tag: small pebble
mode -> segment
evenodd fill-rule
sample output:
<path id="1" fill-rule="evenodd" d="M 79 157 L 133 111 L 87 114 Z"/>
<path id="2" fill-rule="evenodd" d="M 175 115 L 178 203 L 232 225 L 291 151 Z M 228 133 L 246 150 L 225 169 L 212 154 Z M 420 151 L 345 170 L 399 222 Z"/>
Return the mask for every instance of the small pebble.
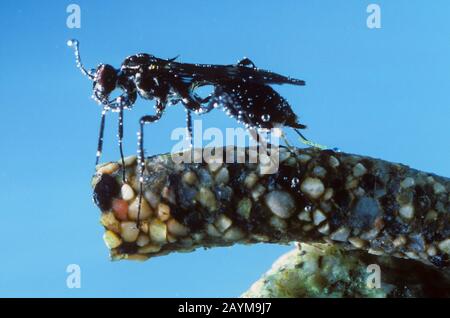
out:
<path id="1" fill-rule="evenodd" d="M 362 238 L 364 240 L 370 241 L 374 239 L 378 236 L 379 232 L 380 231 L 376 228 L 373 228 L 369 230 L 360 234 L 360 238 Z"/>
<path id="2" fill-rule="evenodd" d="M 139 230 L 136 226 L 136 222 L 122 222 L 121 225 L 121 233 L 122 239 L 126 242 L 135 242 L 139 234 Z"/>
<path id="3" fill-rule="evenodd" d="M 378 256 L 380 256 L 384 254 L 383 250 L 374 248 L 369 248 L 367 252 L 370 254 Z"/>
<path id="4" fill-rule="evenodd" d="M 279 160 L 281 164 L 283 162 L 286 161 L 289 157 L 290 159 L 291 153 L 292 152 L 286 151 L 283 150 L 287 148 L 280 148 L 281 151 L 279 153 Z"/>
<path id="5" fill-rule="evenodd" d="M 253 187 L 256 183 L 258 181 L 258 177 L 256 173 L 252 172 L 246 176 L 246 177 L 244 181 L 244 185 L 249 189 L 253 188 Z"/>
<path id="6" fill-rule="evenodd" d="M 340 164 L 339 160 L 335 157 L 334 156 L 330 156 L 329 159 L 329 163 L 331 167 L 335 168 L 339 166 Z"/>
<path id="7" fill-rule="evenodd" d="M 120 237 L 115 233 L 109 230 L 105 232 L 103 236 L 103 239 L 107 247 L 110 249 L 116 248 L 122 244 L 122 241 Z"/>
<path id="8" fill-rule="evenodd" d="M 150 243 L 138 249 L 138 253 L 143 254 L 156 253 L 160 251 L 161 250 L 161 246 L 160 245 L 152 244 Z"/>
<path id="9" fill-rule="evenodd" d="M 357 187 L 354 191 L 355 192 L 353 192 L 356 197 L 362 197 L 366 194 L 365 190 L 361 187 Z"/>
<path id="10" fill-rule="evenodd" d="M 326 220 L 326 216 L 325 215 L 320 209 L 316 209 L 313 213 L 314 224 L 317 225 L 318 225 L 325 220 Z"/>
<path id="11" fill-rule="evenodd" d="M 221 168 L 223 163 L 222 162 L 213 160 L 212 162 L 208 163 L 208 168 L 211 173 L 215 173 L 216 172 Z"/>
<path id="12" fill-rule="evenodd" d="M 132 188 L 129 184 L 123 184 L 121 188 L 121 191 L 122 199 L 128 201 L 132 200 L 135 196 L 134 190 Z"/>
<path id="13" fill-rule="evenodd" d="M 267 242 L 271 239 L 268 236 L 260 234 L 253 234 L 251 237 L 257 241 L 262 242 Z"/>
<path id="14" fill-rule="evenodd" d="M 150 241 L 150 240 L 149 236 L 143 233 L 140 233 L 136 241 L 136 245 L 140 247 L 147 245 Z"/>
<path id="15" fill-rule="evenodd" d="M 205 233 L 203 232 L 196 232 L 192 234 L 191 237 L 192 238 L 194 242 L 196 242 L 200 244 L 203 242 L 205 235 Z"/>
<path id="16" fill-rule="evenodd" d="M 167 240 L 169 243 L 173 243 L 177 242 L 177 238 L 174 236 L 170 234 L 167 235 Z"/>
<path id="17" fill-rule="evenodd" d="M 436 221 L 438 217 L 438 215 L 437 211 L 433 210 L 430 210 L 426 215 L 425 220 L 428 221 Z"/>
<path id="18" fill-rule="evenodd" d="M 115 217 L 113 212 L 106 212 L 101 215 L 100 221 L 103 226 L 109 230 L 110 230 L 116 233 L 120 233 L 120 223 Z"/>
<path id="19" fill-rule="evenodd" d="M 448 239 L 441 241 L 438 245 L 439 249 L 443 252 L 449 255 L 450 255 L 450 239 Z"/>
<path id="20" fill-rule="evenodd" d="M 137 220 L 137 217 L 139 205 L 139 196 L 137 196 L 132 202 L 129 206 L 128 211 L 128 218 L 131 220 Z M 142 198 L 141 204 L 140 217 L 139 215 L 140 220 L 148 219 L 152 214 L 152 210 L 145 198 Z"/>
<path id="21" fill-rule="evenodd" d="M 148 220 L 142 220 L 138 223 L 140 223 L 140 231 L 141 231 L 146 234 L 148 234 L 149 228 L 149 224 Z"/>
<path id="22" fill-rule="evenodd" d="M 420 258 L 416 252 L 408 251 L 405 252 L 406 257 L 410 259 L 414 259 L 416 260 Z"/>
<path id="23" fill-rule="evenodd" d="M 346 227 L 341 227 L 330 235 L 330 238 L 335 241 L 345 242 L 347 241 L 350 234 L 350 230 Z"/>
<path id="24" fill-rule="evenodd" d="M 406 244 L 406 238 L 402 235 L 399 236 L 393 240 L 393 246 L 397 248 Z"/>
<path id="25" fill-rule="evenodd" d="M 440 194 L 445 192 L 446 190 L 446 188 L 440 183 L 434 183 L 433 188 L 435 194 Z"/>
<path id="26" fill-rule="evenodd" d="M 114 212 L 115 217 L 119 220 L 122 221 L 126 221 L 128 218 L 128 205 L 127 201 L 120 199 L 114 199 L 112 202 L 112 208 Z"/>
<path id="27" fill-rule="evenodd" d="M 202 186 L 197 194 L 197 199 L 200 204 L 204 207 L 210 211 L 216 211 L 218 207 L 217 206 L 217 201 L 214 194 L 210 189 Z"/>
<path id="28" fill-rule="evenodd" d="M 195 173 L 191 171 L 188 171 L 183 174 L 182 179 L 183 182 L 189 185 L 195 185 L 198 181 L 197 177 Z"/>
<path id="29" fill-rule="evenodd" d="M 167 221 L 170 217 L 171 216 L 170 212 L 170 208 L 167 204 L 161 203 L 159 203 L 157 208 L 157 212 L 158 218 L 162 221 Z"/>
<path id="30" fill-rule="evenodd" d="M 119 170 L 120 166 L 116 163 L 115 162 L 111 162 L 107 164 L 98 168 L 97 173 L 102 174 L 112 174 L 118 170 Z"/>
<path id="31" fill-rule="evenodd" d="M 144 197 L 147 201 L 150 204 L 151 208 L 156 209 L 161 199 L 159 195 L 153 192 L 153 191 L 148 190 L 144 192 Z"/>
<path id="32" fill-rule="evenodd" d="M 269 175 L 273 174 L 277 172 L 279 166 L 279 162 L 277 157 L 271 156 L 269 156 L 265 154 L 260 154 L 259 157 L 260 158 L 258 168 L 258 172 L 260 176 Z"/>
<path id="33" fill-rule="evenodd" d="M 314 175 L 320 178 L 324 178 L 325 177 L 327 172 L 326 169 L 321 166 L 316 166 L 315 168 L 314 166 L 313 173 Z"/>
<path id="34" fill-rule="evenodd" d="M 301 186 L 301 190 L 313 199 L 317 199 L 323 194 L 324 190 L 324 186 L 321 180 L 317 178 L 314 178 L 308 177 L 302 182 Z"/>
<path id="35" fill-rule="evenodd" d="M 325 201 L 329 200 L 333 197 L 334 191 L 332 188 L 327 188 L 325 191 L 323 198 Z"/>
<path id="36" fill-rule="evenodd" d="M 329 233 L 330 227 L 329 229 L 329 225 L 330 224 L 326 223 L 325 224 L 318 228 L 318 232 L 319 232 L 324 235 L 328 235 Z"/>
<path id="37" fill-rule="evenodd" d="M 175 198 L 175 194 L 173 190 L 173 188 L 166 186 L 162 189 L 161 194 L 162 198 L 166 199 L 168 201 L 173 204 L 176 204 Z"/>
<path id="38" fill-rule="evenodd" d="M 407 189 L 405 188 L 409 188 L 415 185 L 415 181 L 412 177 L 408 177 L 406 178 L 400 183 L 401 187 Z"/>
<path id="39" fill-rule="evenodd" d="M 229 182 L 229 172 L 227 168 L 226 167 L 222 167 L 217 173 L 215 177 L 215 182 L 218 184 L 225 184 Z"/>
<path id="40" fill-rule="evenodd" d="M 148 260 L 149 256 L 143 254 L 139 254 L 135 253 L 137 254 L 126 254 L 124 255 L 125 259 L 134 261 L 138 261 L 142 262 Z"/>
<path id="41" fill-rule="evenodd" d="M 226 231 L 223 237 L 225 241 L 230 241 L 234 242 L 242 239 L 245 237 L 245 233 L 240 229 L 237 227 L 232 227 Z"/>
<path id="42" fill-rule="evenodd" d="M 208 224 L 207 227 L 207 234 L 212 237 L 221 237 L 222 235 L 213 224 Z"/>
<path id="43" fill-rule="evenodd" d="M 354 177 L 355 176 L 357 178 L 363 176 L 367 171 L 366 167 L 362 164 L 361 163 L 358 163 L 353 167 L 352 171 Z"/>
<path id="44" fill-rule="evenodd" d="M 177 237 L 182 237 L 187 235 L 189 231 L 188 228 L 174 219 L 170 219 L 167 223 L 167 226 L 168 232 Z"/>
<path id="45" fill-rule="evenodd" d="M 345 186 L 345 189 L 350 190 L 357 188 L 358 184 L 358 179 L 353 178 L 351 177 L 352 178 L 347 178 Z"/>
<path id="46" fill-rule="evenodd" d="M 149 233 L 151 241 L 154 242 L 162 244 L 167 242 L 167 225 L 163 222 L 160 220 L 155 218 L 150 222 L 149 227 Z"/>
<path id="47" fill-rule="evenodd" d="M 297 161 L 294 157 L 290 157 L 283 163 L 286 165 L 291 167 L 295 167 L 297 165 Z"/>
<path id="48" fill-rule="evenodd" d="M 117 171 L 120 167 L 119 164 L 115 163 L 116 162 L 112 162 L 107 164 L 106 164 L 98 168 L 97 171 L 98 174 L 112 174 Z"/>
<path id="49" fill-rule="evenodd" d="M 299 220 L 309 222 L 313 219 L 311 219 L 310 211 L 306 210 L 305 210 L 301 212 L 297 216 Z"/>
<path id="50" fill-rule="evenodd" d="M 408 220 L 413 218 L 414 214 L 414 207 L 410 204 L 406 205 L 404 205 L 400 207 L 399 212 L 400 215 L 404 218 Z"/>
<path id="51" fill-rule="evenodd" d="M 132 156 L 125 157 L 124 159 L 125 167 L 131 166 L 132 165 L 137 161 L 137 157 L 136 155 L 132 155 Z M 118 162 L 121 164 L 121 161 Z"/>
<path id="52" fill-rule="evenodd" d="M 298 156 L 298 160 L 302 163 L 303 163 L 303 164 L 308 162 L 311 158 L 312 157 L 306 154 L 301 154 Z"/>
<path id="53" fill-rule="evenodd" d="M 360 249 L 365 245 L 365 241 L 360 239 L 361 238 L 356 237 L 352 237 L 348 239 L 348 243 L 349 242 L 356 248 Z"/>
<path id="54" fill-rule="evenodd" d="M 258 201 L 261 195 L 264 194 L 265 190 L 266 190 L 264 186 L 260 184 L 259 184 L 255 186 L 255 187 L 251 193 L 252 197 L 254 201 Z"/>
<path id="55" fill-rule="evenodd" d="M 277 190 L 275 190 L 265 195 L 265 202 L 268 207 L 273 213 L 279 217 L 284 219 L 288 218 L 292 215 L 295 210 L 295 203 L 292 197 L 289 193 Z"/>
<path id="56" fill-rule="evenodd" d="M 437 254 L 437 250 L 435 246 L 434 245 L 430 245 L 427 249 L 426 251 L 429 256 L 435 256 Z"/>
<path id="57" fill-rule="evenodd" d="M 221 232 L 225 232 L 232 224 L 232 220 L 225 215 L 223 214 L 221 214 L 217 219 L 214 224 L 217 229 Z"/>
<path id="58" fill-rule="evenodd" d="M 251 199 L 247 198 L 243 198 L 238 202 L 237 209 L 237 213 L 245 219 L 248 219 L 250 216 L 251 211 L 252 207 L 252 203 Z"/>
<path id="59" fill-rule="evenodd" d="M 275 215 L 270 218 L 270 225 L 276 229 L 280 231 L 284 231 L 287 227 L 287 222 L 283 219 Z"/>

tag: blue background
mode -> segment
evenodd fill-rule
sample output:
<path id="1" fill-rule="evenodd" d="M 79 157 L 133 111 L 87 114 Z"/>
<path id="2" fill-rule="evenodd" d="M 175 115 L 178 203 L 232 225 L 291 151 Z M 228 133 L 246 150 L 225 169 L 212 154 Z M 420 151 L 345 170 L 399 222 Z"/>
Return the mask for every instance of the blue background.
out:
<path id="1" fill-rule="evenodd" d="M 0 137 L 0 212 L 0 296 L 238 296 L 266 271 L 275 259 L 292 247 L 271 245 L 236 246 L 156 258 L 143 263 L 109 261 L 108 252 L 101 238 L 103 230 L 99 223 L 99 212 L 91 200 L 90 180 L 92 176 L 100 109 L 91 98 L 91 83 L 76 70 L 72 50 L 65 45 L 69 37 L 81 40 L 81 54 L 87 67 L 95 67 L 100 61 L 118 66 L 127 55 L 145 51 L 166 59 L 180 54 L 180 60 L 188 62 L 229 64 L 247 55 L 260 67 L 306 80 L 307 87 L 276 87 L 291 103 L 295 111 L 309 127 L 305 134 L 313 140 L 350 152 L 379 157 L 445 176 L 450 176 L 449 88 L 450 84 L 450 2 L 417 0 L 376 1 L 382 8 L 382 29 L 371 30 L 366 27 L 368 1 L 179 1 L 76 1 L 81 8 L 81 29 L 66 28 L 66 1 L 0 1 L 0 76 L 1 110 Z M 147 130 L 146 148 L 152 154 L 169 151 L 175 142 L 170 140 L 171 129 L 185 125 L 183 107 L 170 107 L 160 122 Z M 154 112 L 151 102 L 139 101 L 132 112 L 126 112 L 125 153 L 134 154 L 136 150 L 136 132 L 139 115 Z M 108 116 L 104 160 L 118 159 L 116 141 L 116 113 Z M 222 112 L 215 111 L 203 117 L 203 126 L 224 128 L 238 126 Z M 82 289 L 66 288 L 66 266 L 73 263 L 81 265 Z"/>

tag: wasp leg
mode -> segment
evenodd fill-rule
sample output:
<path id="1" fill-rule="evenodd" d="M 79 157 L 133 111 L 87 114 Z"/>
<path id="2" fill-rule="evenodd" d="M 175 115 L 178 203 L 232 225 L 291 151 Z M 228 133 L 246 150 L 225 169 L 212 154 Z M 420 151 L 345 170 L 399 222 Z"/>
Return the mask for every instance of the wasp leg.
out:
<path id="1" fill-rule="evenodd" d="M 191 112 L 190 110 L 186 108 L 186 130 L 187 134 L 186 138 L 188 142 L 189 140 L 190 146 L 192 149 L 193 147 L 193 136 L 192 123 L 192 119 Z"/>
<path id="2" fill-rule="evenodd" d="M 153 123 L 159 120 L 162 116 L 165 105 L 158 102 L 156 107 L 157 111 L 155 115 L 148 115 L 141 117 L 139 122 L 140 124 L 140 130 L 138 133 L 138 155 L 139 189 L 139 198 L 137 220 L 136 224 L 139 228 L 141 206 L 142 202 L 143 190 L 144 176 L 145 164 L 144 145 L 143 147 L 144 139 L 144 126 L 147 124 Z"/>
<path id="3" fill-rule="evenodd" d="M 286 145 L 286 146 L 291 153 L 295 153 L 295 149 L 291 144 L 287 138 L 286 134 L 283 131 L 281 135 L 281 136 Z"/>
<path id="4" fill-rule="evenodd" d="M 123 95 L 111 101 L 110 100 L 108 105 L 111 109 L 116 110 L 118 109 L 119 113 L 118 120 L 118 141 L 121 160 L 122 170 L 122 179 L 125 184 L 126 182 L 125 169 L 125 165 L 123 149 L 123 114 L 124 108 L 127 108 L 132 106 L 131 98 L 130 100 L 127 95 Z"/>
<path id="5" fill-rule="evenodd" d="M 253 61 L 252 61 L 248 58 L 244 58 L 238 62 L 237 65 L 238 66 L 246 67 L 251 66 L 252 68 L 256 68 L 256 66 Z"/>
<path id="6" fill-rule="evenodd" d="M 123 104 L 120 104 L 119 107 L 118 126 L 118 141 L 120 154 L 122 167 L 122 177 L 123 183 L 126 183 L 125 170 L 125 163 L 123 149 Z"/>
<path id="7" fill-rule="evenodd" d="M 105 117 L 107 112 L 107 108 L 105 106 L 102 111 L 100 125 L 98 140 L 97 150 L 96 155 L 96 161 L 95 165 L 97 166 L 99 162 L 102 151 L 103 145 L 103 139 L 105 123 Z"/>
<path id="8" fill-rule="evenodd" d="M 295 132 L 299 135 L 300 139 L 300 141 L 306 145 L 323 150 L 327 149 L 331 149 L 329 147 L 309 140 L 297 129 L 294 129 Z"/>

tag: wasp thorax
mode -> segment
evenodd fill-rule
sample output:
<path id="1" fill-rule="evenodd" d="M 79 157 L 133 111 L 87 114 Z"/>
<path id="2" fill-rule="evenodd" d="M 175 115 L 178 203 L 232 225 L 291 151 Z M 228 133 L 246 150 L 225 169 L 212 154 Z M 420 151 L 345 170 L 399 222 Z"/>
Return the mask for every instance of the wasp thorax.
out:
<path id="1" fill-rule="evenodd" d="M 116 69 L 110 65 L 106 64 L 102 64 L 97 68 L 95 78 L 95 90 L 100 91 L 103 95 L 107 95 L 111 93 L 116 87 L 118 77 Z"/>

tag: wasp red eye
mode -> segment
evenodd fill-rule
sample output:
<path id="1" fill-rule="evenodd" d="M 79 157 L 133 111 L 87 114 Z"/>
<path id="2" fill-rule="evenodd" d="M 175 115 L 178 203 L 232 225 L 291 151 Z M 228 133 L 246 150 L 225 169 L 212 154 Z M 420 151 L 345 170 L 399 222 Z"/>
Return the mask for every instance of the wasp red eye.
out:
<path id="1" fill-rule="evenodd" d="M 96 88 L 100 90 L 104 95 L 108 95 L 111 92 L 116 88 L 117 78 L 117 70 L 115 69 L 110 65 L 106 64 L 102 64 L 96 69 L 95 84 Z"/>

